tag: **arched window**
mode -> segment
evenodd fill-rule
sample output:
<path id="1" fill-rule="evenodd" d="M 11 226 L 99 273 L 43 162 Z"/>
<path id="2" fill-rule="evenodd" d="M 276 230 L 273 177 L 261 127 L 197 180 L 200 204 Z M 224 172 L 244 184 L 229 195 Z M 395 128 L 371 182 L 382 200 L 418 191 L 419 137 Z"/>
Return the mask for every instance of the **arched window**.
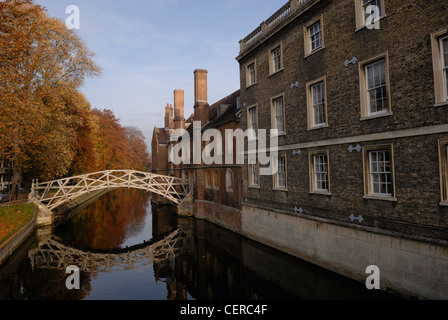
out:
<path id="1" fill-rule="evenodd" d="M 205 182 L 206 188 L 211 188 L 212 186 L 212 181 L 210 171 L 211 170 L 207 170 L 205 174 Z"/>
<path id="2" fill-rule="evenodd" d="M 213 184 L 213 189 L 219 189 L 219 185 L 218 172 L 216 168 L 213 172 L 212 182 Z"/>
<path id="3" fill-rule="evenodd" d="M 229 167 L 226 172 L 226 191 L 229 193 L 233 192 L 233 172 Z"/>

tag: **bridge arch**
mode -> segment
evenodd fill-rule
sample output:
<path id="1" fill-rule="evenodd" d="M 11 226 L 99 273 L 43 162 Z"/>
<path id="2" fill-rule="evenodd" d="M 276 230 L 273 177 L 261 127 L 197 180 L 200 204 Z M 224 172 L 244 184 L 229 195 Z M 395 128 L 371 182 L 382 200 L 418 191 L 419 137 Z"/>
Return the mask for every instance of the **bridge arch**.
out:
<path id="1" fill-rule="evenodd" d="M 133 188 L 147 191 L 162 196 L 178 205 L 190 194 L 190 180 L 144 172 L 129 170 L 108 170 L 99 172 L 82 175 L 46 182 L 33 181 L 29 200 L 34 202 L 51 212 L 55 209 L 76 199 L 81 196 L 89 193 L 111 189 L 124 188 Z"/>

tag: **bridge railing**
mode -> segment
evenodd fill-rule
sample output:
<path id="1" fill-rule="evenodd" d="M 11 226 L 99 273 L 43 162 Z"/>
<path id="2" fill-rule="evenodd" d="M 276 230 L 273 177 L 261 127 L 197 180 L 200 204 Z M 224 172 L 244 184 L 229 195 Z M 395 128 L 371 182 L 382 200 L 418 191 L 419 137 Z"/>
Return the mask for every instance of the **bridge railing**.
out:
<path id="1" fill-rule="evenodd" d="M 188 195 L 191 189 L 189 180 L 174 177 L 159 175 L 147 172 L 143 172 L 131 170 L 108 170 L 99 172 L 82 175 L 46 182 L 33 181 L 30 195 L 29 196 L 30 200 L 38 201 L 49 209 L 50 211 L 61 205 L 77 198 L 82 195 L 92 192 L 110 189 L 125 188 L 131 188 L 143 190 L 160 195 L 178 204 Z"/>

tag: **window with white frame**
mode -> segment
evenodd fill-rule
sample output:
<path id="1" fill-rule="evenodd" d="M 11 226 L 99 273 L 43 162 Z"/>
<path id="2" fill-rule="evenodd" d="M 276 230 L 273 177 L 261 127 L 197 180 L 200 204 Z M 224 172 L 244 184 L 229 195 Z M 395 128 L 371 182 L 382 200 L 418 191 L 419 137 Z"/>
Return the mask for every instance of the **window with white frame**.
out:
<path id="1" fill-rule="evenodd" d="M 360 29 L 366 26 L 369 18 L 373 19 L 374 18 L 373 14 L 377 14 L 379 18 L 385 17 L 385 5 L 384 0 L 355 0 L 355 5 L 356 15 L 355 13 L 356 21 L 356 29 Z"/>
<path id="2" fill-rule="evenodd" d="M 327 108 L 326 99 L 326 76 L 315 80 L 306 84 L 307 96 L 307 109 L 308 125 L 308 129 L 320 128 L 328 126 Z"/>
<path id="3" fill-rule="evenodd" d="M 303 25 L 304 45 L 305 53 L 305 57 L 306 57 L 314 53 L 319 51 L 324 48 L 325 41 L 324 40 L 324 15 L 322 14 L 312 19 L 307 23 Z"/>
<path id="4" fill-rule="evenodd" d="M 443 79 L 443 88 L 445 101 L 448 101 L 448 36 L 440 39 L 441 60 Z"/>
<path id="5" fill-rule="evenodd" d="M 255 160 L 254 160 L 249 163 L 249 179 L 250 177 L 249 185 L 252 186 L 259 186 L 259 171 L 258 162 Z"/>
<path id="6" fill-rule="evenodd" d="M 325 193 L 329 192 L 329 176 L 328 155 L 327 151 L 323 153 L 318 153 L 311 155 L 311 163 L 310 167 L 311 171 L 311 192 L 318 192 Z"/>
<path id="7" fill-rule="evenodd" d="M 310 90 L 311 90 L 312 107 L 313 119 L 313 126 L 317 126 L 326 125 L 325 97 L 325 92 L 324 81 L 323 81 L 311 86 Z"/>
<path id="8" fill-rule="evenodd" d="M 367 15 L 371 13 L 371 12 L 366 9 L 370 6 L 374 6 L 378 8 L 378 12 L 380 17 L 382 16 L 382 11 L 383 13 L 382 6 L 382 0 L 361 0 L 362 2 L 362 7 L 363 21 L 366 25 Z"/>
<path id="9" fill-rule="evenodd" d="M 435 96 L 435 107 L 446 106 L 448 101 L 448 26 L 442 29 L 431 33 L 431 45 L 433 68 L 434 84 Z"/>
<path id="10" fill-rule="evenodd" d="M 273 129 L 277 129 L 279 134 L 285 133 L 285 126 L 284 121 L 285 123 L 284 110 L 284 101 L 283 96 L 280 97 L 272 99 L 273 119 Z"/>
<path id="11" fill-rule="evenodd" d="M 372 194 L 377 195 L 392 196 L 393 192 L 392 176 L 391 165 L 391 154 L 389 150 L 382 150 L 378 151 L 369 151 L 370 170 L 371 190 Z"/>
<path id="12" fill-rule="evenodd" d="M 286 161 L 285 157 L 278 157 L 276 160 L 277 168 L 277 172 L 274 176 L 274 188 L 277 189 L 286 189 Z"/>
<path id="13" fill-rule="evenodd" d="M 308 29 L 310 45 L 310 52 L 312 52 L 322 47 L 322 37 L 321 22 L 319 21 L 313 25 Z"/>
<path id="14" fill-rule="evenodd" d="M 389 70 L 389 66 L 388 51 L 382 54 L 365 61 L 359 62 L 360 80 L 361 114 L 361 119 L 365 119 L 392 115 L 390 91 Z"/>
<path id="15" fill-rule="evenodd" d="M 367 103 L 369 115 L 371 115 L 388 111 L 387 86 L 386 79 L 385 60 L 381 60 L 379 61 L 365 66 L 365 70 L 367 85 Z"/>
<path id="16" fill-rule="evenodd" d="M 258 126 L 257 123 L 257 108 L 255 107 L 251 107 L 253 108 L 249 108 L 248 117 L 248 128 L 253 130 L 249 131 L 249 138 L 252 139 L 256 139 L 257 135 Z"/>
<path id="17" fill-rule="evenodd" d="M 394 169 L 393 166 L 393 155 L 392 146 L 378 146 L 376 147 L 370 147 L 364 148 L 364 158 L 365 162 L 364 166 L 365 174 L 364 172 L 365 180 L 365 194 L 368 198 L 370 196 L 382 198 L 391 198 L 395 199 Z"/>
<path id="18" fill-rule="evenodd" d="M 256 83 L 256 73 L 255 62 L 254 62 L 250 64 L 249 64 L 247 68 L 247 78 L 248 76 L 247 86 L 248 86 L 252 85 Z"/>
<path id="19" fill-rule="evenodd" d="M 271 73 L 274 73 L 282 69 L 282 56 L 281 47 L 279 46 L 277 47 L 271 51 L 272 67 Z"/>

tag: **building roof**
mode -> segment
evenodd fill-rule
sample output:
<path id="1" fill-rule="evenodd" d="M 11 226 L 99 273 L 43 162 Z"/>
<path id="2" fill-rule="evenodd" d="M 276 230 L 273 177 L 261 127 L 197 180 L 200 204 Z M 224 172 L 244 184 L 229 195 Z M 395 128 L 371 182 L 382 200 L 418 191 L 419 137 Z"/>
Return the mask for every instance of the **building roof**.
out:
<path id="1" fill-rule="evenodd" d="M 203 130 L 212 128 L 216 128 L 222 125 L 232 121 L 238 121 L 238 117 L 237 114 L 240 108 L 237 102 L 237 99 L 240 95 L 240 90 L 238 90 L 226 97 L 220 100 L 209 107 L 209 122 L 203 126 Z M 218 116 L 218 107 L 225 107 L 227 108 L 223 113 Z"/>
<path id="2" fill-rule="evenodd" d="M 160 145 L 165 145 L 169 143 L 170 139 L 170 132 L 163 128 L 159 128 L 155 127 L 153 136 L 157 139 L 157 143 Z"/>

